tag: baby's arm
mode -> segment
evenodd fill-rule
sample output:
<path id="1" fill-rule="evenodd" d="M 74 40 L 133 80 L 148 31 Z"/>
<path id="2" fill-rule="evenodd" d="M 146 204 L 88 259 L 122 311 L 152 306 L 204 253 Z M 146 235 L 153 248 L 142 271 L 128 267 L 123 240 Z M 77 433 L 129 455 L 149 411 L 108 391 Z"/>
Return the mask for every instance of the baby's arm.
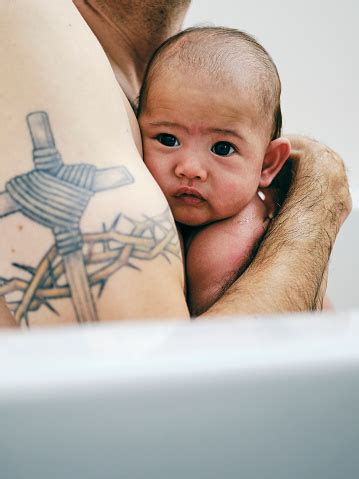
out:
<path id="1" fill-rule="evenodd" d="M 242 273 L 249 264 L 266 229 L 269 221 L 269 217 L 274 213 L 274 200 L 268 189 L 265 203 L 257 196 L 236 216 L 214 223 L 202 228 L 193 239 L 188 247 L 186 263 L 187 273 L 188 301 L 192 316 L 196 316 L 206 311 Z"/>

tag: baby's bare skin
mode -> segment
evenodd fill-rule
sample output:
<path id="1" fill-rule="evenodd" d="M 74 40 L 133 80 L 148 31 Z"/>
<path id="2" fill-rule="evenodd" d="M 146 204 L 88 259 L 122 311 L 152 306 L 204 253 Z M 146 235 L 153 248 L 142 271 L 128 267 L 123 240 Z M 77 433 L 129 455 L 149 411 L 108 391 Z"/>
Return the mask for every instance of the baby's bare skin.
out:
<path id="1" fill-rule="evenodd" d="M 246 207 L 237 214 L 231 217 L 204 227 L 195 233 L 187 244 L 186 265 L 188 293 L 188 302 L 192 316 L 196 316 L 206 311 L 244 271 L 251 261 L 275 211 L 275 192 L 267 188 L 264 201 L 257 194 Z"/>

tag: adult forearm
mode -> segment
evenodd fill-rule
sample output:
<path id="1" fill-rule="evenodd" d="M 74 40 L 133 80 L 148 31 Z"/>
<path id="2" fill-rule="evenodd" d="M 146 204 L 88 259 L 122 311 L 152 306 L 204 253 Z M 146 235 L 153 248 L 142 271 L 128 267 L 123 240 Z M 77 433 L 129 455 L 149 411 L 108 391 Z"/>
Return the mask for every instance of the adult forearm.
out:
<path id="1" fill-rule="evenodd" d="M 247 314 L 313 310 L 320 309 L 325 289 L 322 285 L 326 282 L 326 270 L 330 254 L 337 234 L 341 225 L 351 209 L 351 202 L 343 162 L 336 153 L 315 141 L 302 138 L 292 138 L 293 183 L 280 213 L 273 221 L 253 263 L 239 279 L 230 287 L 226 293 L 206 314 Z"/>

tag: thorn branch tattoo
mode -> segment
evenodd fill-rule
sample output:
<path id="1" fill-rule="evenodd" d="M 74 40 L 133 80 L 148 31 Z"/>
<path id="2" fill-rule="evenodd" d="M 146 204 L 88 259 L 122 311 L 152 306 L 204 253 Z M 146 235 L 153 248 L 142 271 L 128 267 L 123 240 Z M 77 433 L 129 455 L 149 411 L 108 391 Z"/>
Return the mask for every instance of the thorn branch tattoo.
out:
<path id="1" fill-rule="evenodd" d="M 28 314 L 44 305 L 56 314 L 56 309 L 49 301 L 60 298 L 71 298 L 78 322 L 96 321 L 98 318 L 92 288 L 97 285 L 101 294 L 109 277 L 125 266 L 139 269 L 133 262 L 134 259 L 148 260 L 163 255 L 168 261 L 171 254 L 180 258 L 180 253 L 176 231 L 172 222 L 169 210 L 153 219 L 147 218 L 141 222 L 135 222 L 127 218 L 132 225 L 132 232 L 125 234 L 118 229 L 121 218 L 120 214 L 108 230 L 104 225 L 104 232 L 82 234 L 80 227 L 81 218 L 92 196 L 99 192 L 128 185 L 135 181 L 125 166 L 100 170 L 89 164 L 65 165 L 56 147 L 47 113 L 43 112 L 33 112 L 26 117 L 32 140 L 34 169 L 27 173 L 13 178 L 6 183 L 6 191 L 0 193 L 0 218 L 14 213 L 19 212 L 35 222 L 51 229 L 54 235 L 55 243 L 36 267 L 14 264 L 19 269 L 24 271 L 32 277 L 28 280 L 20 278 L 0 279 L 0 296 L 7 297 L 15 292 L 21 293 L 21 300 L 7 301 L 17 321 L 29 323 Z"/>

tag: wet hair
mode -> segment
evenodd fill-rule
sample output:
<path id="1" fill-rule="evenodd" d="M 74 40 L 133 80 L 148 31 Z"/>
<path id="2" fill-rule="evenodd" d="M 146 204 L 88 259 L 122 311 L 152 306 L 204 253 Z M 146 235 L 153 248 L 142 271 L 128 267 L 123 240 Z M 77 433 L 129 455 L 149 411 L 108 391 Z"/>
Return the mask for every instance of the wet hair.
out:
<path id="1" fill-rule="evenodd" d="M 235 78 L 244 79 L 246 87 L 250 93 L 255 95 L 258 101 L 260 117 L 269 123 L 271 140 L 278 138 L 281 134 L 282 124 L 282 117 L 280 104 L 281 84 L 277 69 L 272 59 L 266 50 L 249 34 L 232 28 L 220 27 L 194 27 L 183 31 L 165 41 L 153 54 L 147 66 L 138 100 L 137 115 L 139 116 L 143 110 L 146 103 L 148 92 L 152 82 L 156 82 L 163 71 L 175 73 L 178 68 L 199 71 L 204 71 L 211 78 L 221 83 L 234 78 L 230 71 L 235 71 Z"/>

